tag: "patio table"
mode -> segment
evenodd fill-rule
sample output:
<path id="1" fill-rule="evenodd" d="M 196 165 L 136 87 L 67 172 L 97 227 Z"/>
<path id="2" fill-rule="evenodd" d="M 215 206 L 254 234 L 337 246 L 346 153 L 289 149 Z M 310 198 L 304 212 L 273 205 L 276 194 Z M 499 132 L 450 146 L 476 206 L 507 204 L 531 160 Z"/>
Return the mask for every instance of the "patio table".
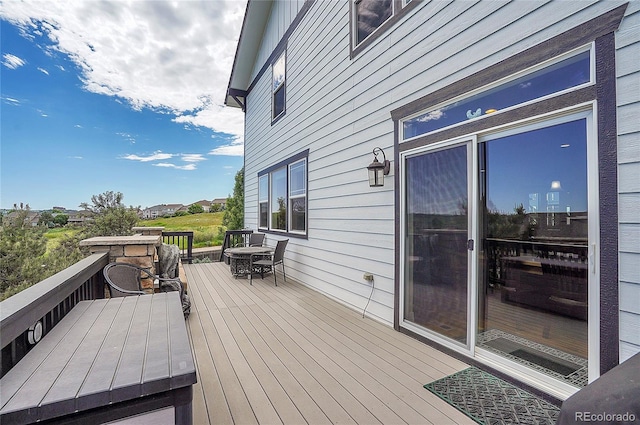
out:
<path id="1" fill-rule="evenodd" d="M 229 257 L 231 273 L 236 277 L 240 275 L 247 275 L 251 272 L 250 269 L 251 255 L 258 254 L 267 254 L 273 252 L 272 248 L 266 247 L 238 247 L 236 248 L 230 248 L 225 251 L 225 254 Z"/>

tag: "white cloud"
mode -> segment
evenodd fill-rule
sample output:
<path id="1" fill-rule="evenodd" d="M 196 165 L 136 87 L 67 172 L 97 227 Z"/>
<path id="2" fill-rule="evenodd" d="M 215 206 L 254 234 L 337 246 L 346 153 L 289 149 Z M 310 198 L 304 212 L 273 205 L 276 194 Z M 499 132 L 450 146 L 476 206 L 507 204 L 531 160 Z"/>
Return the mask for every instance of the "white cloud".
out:
<path id="1" fill-rule="evenodd" d="M 49 73 L 46 69 L 38 67 L 37 69 L 41 72 L 47 75 L 49 75 Z"/>
<path id="2" fill-rule="evenodd" d="M 3 96 L 2 99 L 5 103 L 16 106 L 20 106 L 21 104 L 20 100 L 14 98 L 6 97 Z"/>
<path id="3" fill-rule="evenodd" d="M 207 159 L 201 154 L 181 154 L 181 159 L 186 162 L 197 162 L 204 161 Z"/>
<path id="4" fill-rule="evenodd" d="M 157 151 L 152 154 L 147 156 L 142 156 L 131 154 L 121 157 L 124 159 L 145 162 L 169 159 L 175 156 L 174 154 L 164 153 L 160 151 Z"/>
<path id="5" fill-rule="evenodd" d="M 191 171 L 196 169 L 196 165 L 192 163 L 183 166 L 179 166 L 174 164 L 168 163 L 156 163 L 158 164 L 153 164 L 154 166 L 172 168 L 176 169 L 183 170 Z"/>
<path id="6" fill-rule="evenodd" d="M 426 122 L 434 120 L 437 120 L 441 118 L 445 115 L 444 110 L 436 110 L 428 113 L 417 118 L 418 123 L 419 122 Z"/>
<path id="7" fill-rule="evenodd" d="M 6 52 L 3 56 L 2 65 L 10 69 L 16 69 L 26 64 L 26 61 L 14 55 L 7 53 Z"/>
<path id="8" fill-rule="evenodd" d="M 237 137 L 227 144 L 222 145 L 215 148 L 208 152 L 209 155 L 238 156 L 244 156 L 244 137 Z"/>
<path id="9" fill-rule="evenodd" d="M 128 1 L 106 2 L 83 1 L 63 2 L 48 1 L 30 2 L 4 1 L 0 10 L 2 17 L 19 26 L 25 36 L 40 32 L 52 40 L 49 48 L 67 54 L 81 71 L 80 78 L 86 90 L 122 99 L 136 109 L 149 108 L 174 114 L 176 122 L 204 127 L 231 135 L 242 141 L 244 115 L 238 108 L 222 108 L 247 0 L 191 1 Z M 235 143 L 220 151 L 237 152 L 239 147 Z M 18 64 L 5 56 L 5 64 Z"/>

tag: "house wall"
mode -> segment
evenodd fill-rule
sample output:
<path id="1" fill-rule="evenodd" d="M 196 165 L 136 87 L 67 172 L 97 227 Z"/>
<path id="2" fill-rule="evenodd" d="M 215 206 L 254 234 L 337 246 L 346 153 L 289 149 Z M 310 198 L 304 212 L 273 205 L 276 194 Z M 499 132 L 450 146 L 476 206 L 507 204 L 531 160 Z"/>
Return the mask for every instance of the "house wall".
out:
<path id="1" fill-rule="evenodd" d="M 616 68 L 617 86 L 618 152 L 619 231 L 620 291 L 620 360 L 624 361 L 640 350 L 640 117 L 640 40 L 640 2 L 634 0 L 628 7 L 620 28 L 616 35 L 616 49 L 617 55 Z"/>
<path id="2" fill-rule="evenodd" d="M 349 6 L 347 2 L 316 1 L 287 41 L 287 80 L 286 115 L 271 126 L 270 68 L 255 81 L 247 100 L 245 144 L 245 207 L 247 226 L 257 228 L 257 172 L 308 148 L 309 185 L 308 190 L 309 226 L 307 239 L 291 238 L 287 256 L 287 273 L 298 280 L 357 309 L 364 309 L 372 288 L 363 278 L 365 271 L 374 274 L 375 289 L 366 313 L 379 320 L 393 325 L 394 293 L 394 130 L 390 111 L 461 79 L 604 13 L 624 3 L 619 1 L 543 2 L 426 2 L 417 6 L 362 52 L 350 60 Z M 629 5 L 616 38 L 617 47 L 620 217 L 621 353 L 623 359 L 640 350 L 640 225 L 640 191 L 638 178 L 640 171 L 638 64 L 640 45 L 638 41 L 638 0 Z M 373 160 L 372 149 L 380 146 L 392 162 L 392 169 L 382 188 L 369 188 L 365 167 Z M 255 69 L 261 68 L 275 46 L 274 39 L 284 33 L 275 12 L 286 8 L 278 3 L 272 9 L 271 21 Z"/>

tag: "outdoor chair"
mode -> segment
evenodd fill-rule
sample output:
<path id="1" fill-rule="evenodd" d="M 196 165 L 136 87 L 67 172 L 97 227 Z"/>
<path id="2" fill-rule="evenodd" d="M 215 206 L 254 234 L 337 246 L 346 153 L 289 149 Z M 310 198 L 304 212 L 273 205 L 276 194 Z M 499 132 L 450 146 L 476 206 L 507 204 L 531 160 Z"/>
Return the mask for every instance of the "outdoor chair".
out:
<path id="1" fill-rule="evenodd" d="M 269 253 L 252 254 L 250 258 L 250 269 L 249 267 L 250 284 L 252 284 L 252 278 L 254 267 L 260 268 L 261 277 L 263 280 L 265 268 L 269 268 L 273 272 L 275 285 L 277 287 L 277 279 L 275 265 L 280 264 L 282 268 L 283 277 L 286 283 L 286 277 L 284 263 L 283 261 L 285 249 L 288 242 L 288 239 L 278 241 L 274 251 Z"/>
<path id="2" fill-rule="evenodd" d="M 244 246 L 255 247 L 255 246 L 259 247 L 263 245 L 265 237 L 265 233 L 252 233 L 250 234 L 249 235 L 249 240 L 245 243 L 240 243 L 233 246 L 236 247 L 240 247 Z"/>
<path id="3" fill-rule="evenodd" d="M 104 277 L 108 285 L 109 294 L 111 298 L 148 294 L 143 289 L 141 283 L 142 279 L 151 278 L 154 282 L 158 281 L 159 288 L 161 292 L 166 292 L 179 291 L 185 317 L 189 316 L 190 308 L 190 303 L 186 294 L 182 283 L 179 278 L 165 278 L 152 274 L 149 269 L 140 267 L 133 264 L 121 262 L 113 262 L 104 267 L 103 272 Z"/>

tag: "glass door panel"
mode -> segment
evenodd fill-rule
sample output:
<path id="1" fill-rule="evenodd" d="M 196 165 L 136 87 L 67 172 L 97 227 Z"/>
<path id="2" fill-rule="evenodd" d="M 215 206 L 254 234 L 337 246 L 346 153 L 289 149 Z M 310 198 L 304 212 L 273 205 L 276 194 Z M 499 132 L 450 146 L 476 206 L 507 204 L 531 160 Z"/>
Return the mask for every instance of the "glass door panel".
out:
<path id="1" fill-rule="evenodd" d="M 587 168 L 587 122 L 583 119 L 484 140 L 479 146 L 480 223 L 480 245 L 479 260 L 477 346 L 575 386 L 587 384 L 588 248 Z"/>
<path id="2" fill-rule="evenodd" d="M 404 319 L 466 346 L 468 337 L 468 272 L 469 256 L 467 246 L 469 224 L 468 199 L 468 171 L 469 143 L 440 150 L 420 154 L 406 158 L 406 216 L 404 306 Z"/>

